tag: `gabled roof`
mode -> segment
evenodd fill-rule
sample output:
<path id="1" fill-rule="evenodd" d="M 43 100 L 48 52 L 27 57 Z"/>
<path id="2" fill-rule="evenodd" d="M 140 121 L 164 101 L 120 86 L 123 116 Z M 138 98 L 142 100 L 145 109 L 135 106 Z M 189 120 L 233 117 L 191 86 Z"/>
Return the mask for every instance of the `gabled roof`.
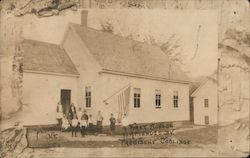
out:
<path id="1" fill-rule="evenodd" d="M 58 73 L 75 75 L 79 75 L 79 74 L 73 63 L 70 58 L 64 50 L 63 48 L 58 45 L 43 42 L 25 39 L 22 44 L 24 61 L 23 68 L 25 70 L 43 72 Z"/>
<path id="2" fill-rule="evenodd" d="M 212 81 L 213 83 L 217 84 L 216 74 L 214 74 L 205 78 L 201 81 L 196 83 L 193 83 L 193 84 L 190 89 L 190 93 L 193 98 L 199 91 L 208 81 Z"/>
<path id="3" fill-rule="evenodd" d="M 149 76 L 157 78 L 162 78 L 172 80 L 184 81 L 188 81 L 188 79 L 184 73 L 163 53 L 159 47 L 154 46 L 144 43 L 132 40 L 106 32 L 82 26 L 78 24 L 70 24 L 70 26 L 76 33 L 89 50 L 90 52 L 95 58 L 102 68 L 104 70 L 110 70 L 114 72 L 119 72 L 133 74 Z"/>
<path id="4" fill-rule="evenodd" d="M 202 82 L 193 82 L 190 84 L 189 93 L 190 94 L 192 95 L 194 91 L 195 91 L 204 83 Z M 204 81 L 204 80 L 203 79 L 203 81 Z"/>

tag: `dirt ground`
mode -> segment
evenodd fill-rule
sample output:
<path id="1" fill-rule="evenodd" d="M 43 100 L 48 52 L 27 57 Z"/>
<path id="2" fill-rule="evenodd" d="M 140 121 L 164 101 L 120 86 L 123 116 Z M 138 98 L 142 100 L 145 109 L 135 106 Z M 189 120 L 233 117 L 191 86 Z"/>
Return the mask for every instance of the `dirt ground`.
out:
<path id="1" fill-rule="evenodd" d="M 70 131 L 63 134 L 70 140 L 79 141 L 86 145 L 95 146 L 97 141 L 100 146 L 98 147 L 85 147 L 79 148 L 67 146 L 63 147 L 41 148 L 26 148 L 23 153 L 18 156 L 21 157 L 30 157 L 34 158 L 39 157 L 56 157 L 60 158 L 83 157 L 247 157 L 248 153 L 241 152 L 230 148 L 225 148 L 224 145 L 218 144 L 217 139 L 212 139 L 217 137 L 217 128 L 213 126 L 209 128 L 200 127 L 181 129 L 175 133 L 176 137 L 184 139 L 185 137 L 192 138 L 199 138 L 203 137 L 206 143 L 201 143 L 202 139 L 193 139 L 194 144 L 186 147 L 180 146 L 179 147 L 167 146 L 154 148 L 147 146 L 148 147 L 128 146 L 118 147 L 116 143 L 121 136 L 117 135 L 112 137 L 110 136 L 88 136 L 84 138 L 77 137 L 72 139 Z M 95 140 L 95 142 L 91 145 L 90 144 L 89 140 Z"/>
<path id="2" fill-rule="evenodd" d="M 29 147 L 39 148 L 52 147 L 61 147 L 80 148 L 78 147 L 87 148 L 95 148 L 112 147 L 149 148 L 185 148 L 202 147 L 202 145 L 212 145 L 217 143 L 217 136 L 218 132 L 216 126 L 211 126 L 207 127 L 203 126 L 191 126 L 187 128 L 180 128 L 175 130 L 172 135 L 137 135 L 133 137 L 133 140 L 131 136 L 126 137 L 127 142 L 121 140 L 125 139 L 122 134 L 116 134 L 112 136 L 104 134 L 88 134 L 84 137 L 81 137 L 80 131 L 77 132 L 77 137 L 73 137 L 70 131 L 63 132 L 56 130 L 44 131 L 37 136 L 37 132 L 34 130 L 27 130 L 30 132 L 27 132 L 28 144 Z M 146 143 L 139 143 L 140 140 L 147 141 Z M 135 144 L 130 142 L 132 141 L 137 143 Z M 150 141 L 152 143 L 147 143 Z"/>
<path id="3" fill-rule="evenodd" d="M 214 146 L 207 146 L 203 148 L 194 148 L 186 149 L 188 148 L 162 149 L 146 149 L 124 148 L 50 148 L 46 149 L 38 148 L 34 149 L 30 148 L 28 148 L 18 157 L 25 157 L 40 158 L 47 157 L 45 158 L 51 157 L 56 158 L 91 157 L 246 157 L 246 154 L 243 154 L 239 152 L 227 153 L 221 152 L 218 147 Z"/>

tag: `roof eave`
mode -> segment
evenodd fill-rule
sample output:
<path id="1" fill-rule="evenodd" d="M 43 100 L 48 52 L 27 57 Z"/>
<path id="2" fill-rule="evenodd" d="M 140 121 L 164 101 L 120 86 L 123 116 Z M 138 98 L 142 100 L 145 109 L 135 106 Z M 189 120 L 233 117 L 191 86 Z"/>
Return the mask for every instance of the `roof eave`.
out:
<path id="1" fill-rule="evenodd" d="M 203 86 L 207 83 L 208 79 L 207 77 L 205 80 L 204 79 L 202 83 L 191 95 L 191 97 L 195 97 L 196 95 Z"/>
<path id="2" fill-rule="evenodd" d="M 67 73 L 56 72 L 40 71 L 34 70 L 24 69 L 23 72 L 26 73 L 31 73 L 42 74 L 49 75 L 62 76 L 73 77 L 77 77 L 77 78 L 81 75 L 78 73 L 73 73 L 75 74 Z"/>
<path id="3" fill-rule="evenodd" d="M 146 79 L 155 80 L 169 82 L 178 83 L 185 84 L 189 84 L 192 82 L 188 81 L 178 80 L 173 79 L 169 79 L 161 77 L 158 77 L 146 75 L 137 74 L 125 72 L 117 71 L 106 69 L 103 68 L 99 73 L 101 74 L 102 73 L 106 73 L 116 75 L 121 75 L 131 77 L 141 78 Z"/>

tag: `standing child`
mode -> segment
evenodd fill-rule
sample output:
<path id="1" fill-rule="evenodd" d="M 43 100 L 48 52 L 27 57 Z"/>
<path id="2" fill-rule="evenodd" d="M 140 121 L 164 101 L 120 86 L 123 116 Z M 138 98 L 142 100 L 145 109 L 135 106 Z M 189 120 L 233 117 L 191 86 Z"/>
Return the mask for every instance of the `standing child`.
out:
<path id="1" fill-rule="evenodd" d="M 89 116 L 88 123 L 89 130 L 87 130 L 91 133 L 95 132 L 94 131 L 93 126 L 93 121 L 91 113 Z"/>
<path id="2" fill-rule="evenodd" d="M 103 117 L 100 110 L 99 112 L 98 110 L 97 121 L 97 126 L 98 132 L 102 133 L 102 125 Z"/>
<path id="3" fill-rule="evenodd" d="M 70 127 L 70 123 L 68 122 L 68 118 L 67 120 L 65 113 L 63 116 L 62 123 L 62 130 L 66 130 Z"/>
<path id="4" fill-rule="evenodd" d="M 115 126 L 116 120 L 114 117 L 113 113 L 111 113 L 111 116 L 109 120 L 110 120 L 110 130 L 111 134 L 110 132 L 111 135 L 112 137 L 115 130 Z"/>
<path id="5" fill-rule="evenodd" d="M 61 126 L 62 126 L 63 112 L 62 106 L 60 100 L 57 105 L 57 110 L 56 117 L 58 121 L 58 125 Z"/>
<path id="6" fill-rule="evenodd" d="M 88 115 L 86 114 L 86 110 L 84 110 L 84 112 L 81 117 L 81 124 L 80 122 L 81 129 L 81 133 L 82 137 L 84 137 L 86 133 L 86 128 L 88 124 Z"/>
<path id="7" fill-rule="evenodd" d="M 74 133 L 75 137 L 78 137 L 76 136 L 78 125 L 78 120 L 76 112 L 75 114 L 74 112 L 73 116 L 71 128 L 72 128 L 72 138 Z"/>

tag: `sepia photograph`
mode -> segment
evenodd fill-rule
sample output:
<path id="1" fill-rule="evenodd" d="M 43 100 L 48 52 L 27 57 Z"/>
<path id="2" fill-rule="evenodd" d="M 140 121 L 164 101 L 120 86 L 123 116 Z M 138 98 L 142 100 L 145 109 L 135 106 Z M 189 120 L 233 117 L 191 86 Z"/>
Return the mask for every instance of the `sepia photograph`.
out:
<path id="1" fill-rule="evenodd" d="M 249 67 L 250 63 L 249 2 L 245 0 L 0 0 L 0 157 L 66 157 L 211 157 L 248 157 L 250 152 L 249 114 L 250 90 L 250 76 Z"/>

